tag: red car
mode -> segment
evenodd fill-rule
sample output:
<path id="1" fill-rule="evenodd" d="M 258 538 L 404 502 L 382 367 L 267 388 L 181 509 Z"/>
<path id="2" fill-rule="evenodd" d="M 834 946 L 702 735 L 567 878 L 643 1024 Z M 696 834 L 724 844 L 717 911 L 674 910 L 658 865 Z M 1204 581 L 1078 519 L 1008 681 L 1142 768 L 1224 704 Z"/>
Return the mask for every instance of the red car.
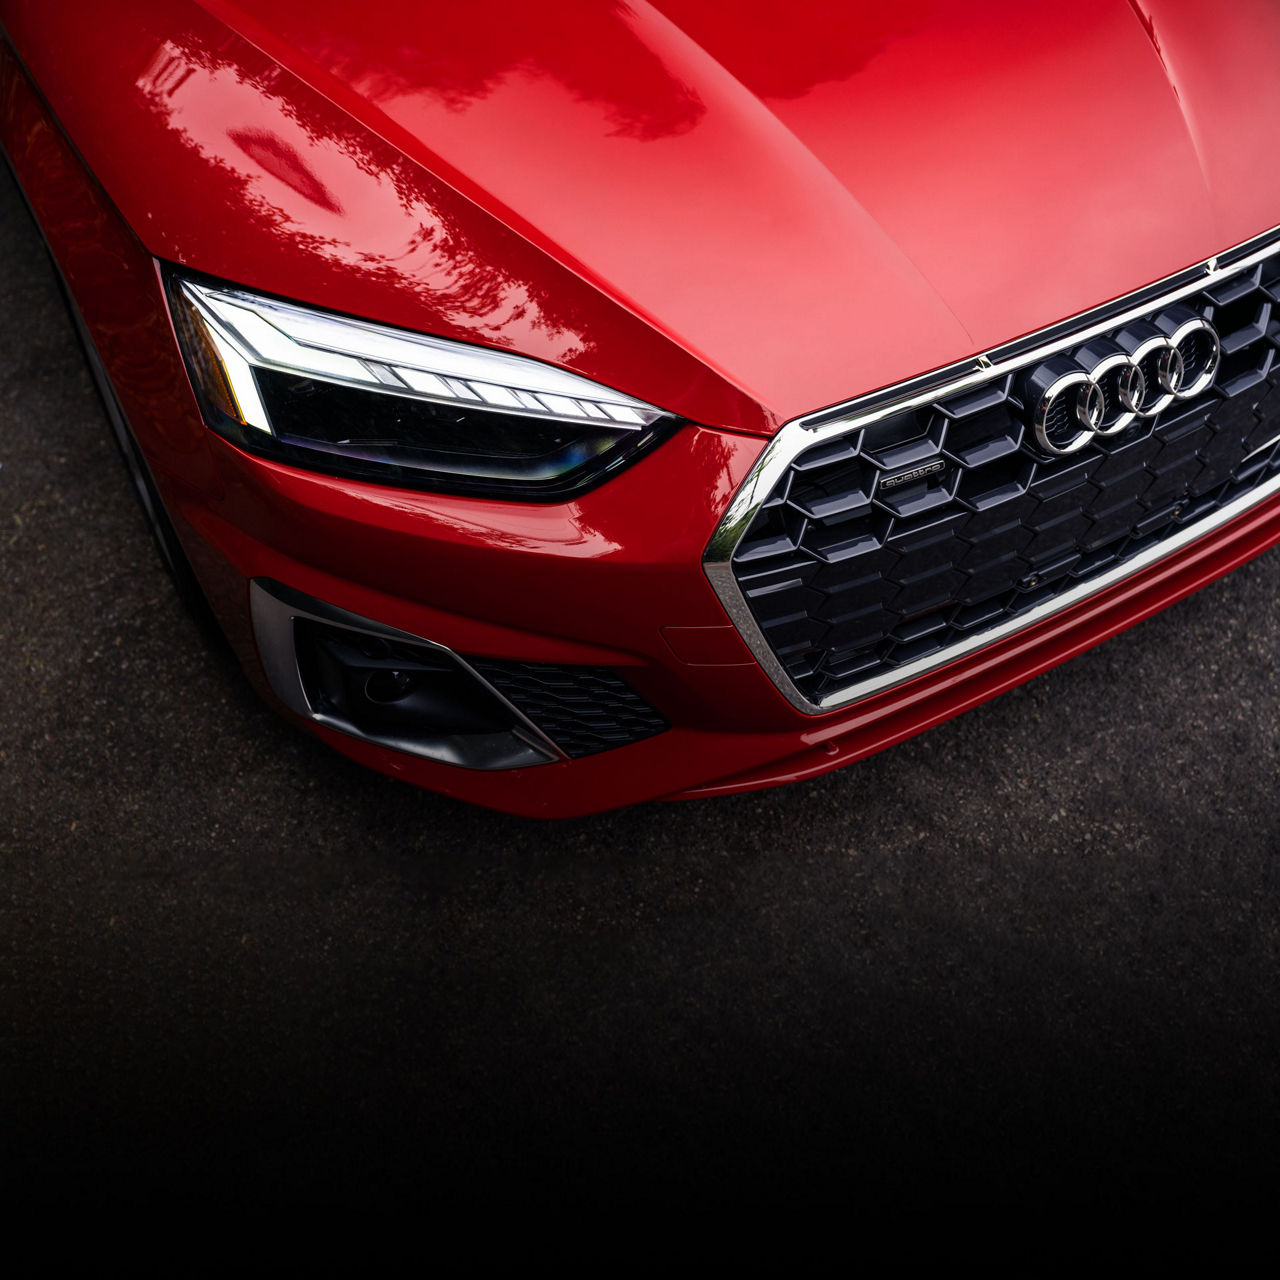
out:
<path id="1" fill-rule="evenodd" d="M 911 736 L 1106 638 L 1280 540 L 1280 311 L 1280 7 L 1271 0 L 922 0 L 918 3 L 563 0 L 555 5 L 231 0 L 0 0 L 0 139 L 60 269 L 139 492 L 179 585 L 210 604 L 263 695 L 350 757 L 421 786 L 516 813 L 564 817 L 652 798 L 723 794 L 820 774 Z"/>

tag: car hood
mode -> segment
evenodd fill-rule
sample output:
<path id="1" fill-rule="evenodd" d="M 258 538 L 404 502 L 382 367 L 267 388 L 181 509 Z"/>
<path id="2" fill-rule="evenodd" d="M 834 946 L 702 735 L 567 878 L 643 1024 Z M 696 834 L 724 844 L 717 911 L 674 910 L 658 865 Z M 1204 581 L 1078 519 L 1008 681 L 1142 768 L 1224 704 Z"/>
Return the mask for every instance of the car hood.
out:
<path id="1" fill-rule="evenodd" d="M 1070 5 L 1012 0 L 929 0 L 899 5 L 841 0 L 708 4 L 704 0 L 508 2 L 466 5 L 374 0 L 255 0 L 254 5 L 138 0 L 135 23 L 76 14 L 99 58 L 70 54 L 70 69 L 34 46 L 51 5 L 7 5 L 4 18 L 79 146 L 153 252 L 255 286 L 376 318 L 530 352 L 701 420 L 755 431 L 975 353 L 1125 293 L 1249 238 L 1279 222 L 1280 12 L 1267 0 L 1076 0 Z"/>

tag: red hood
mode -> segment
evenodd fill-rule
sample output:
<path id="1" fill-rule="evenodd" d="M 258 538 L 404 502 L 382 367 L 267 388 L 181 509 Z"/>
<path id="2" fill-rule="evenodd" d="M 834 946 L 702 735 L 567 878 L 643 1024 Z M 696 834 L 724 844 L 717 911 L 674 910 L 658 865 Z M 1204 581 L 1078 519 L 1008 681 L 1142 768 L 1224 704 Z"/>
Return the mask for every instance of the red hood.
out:
<path id="1" fill-rule="evenodd" d="M 1173 272 L 1280 223 L 1280 12 L 1270 0 L 1053 0 L 936 0 L 905 4 L 818 0 L 606 4 L 596 0 L 427 5 L 418 0 L 255 0 L 251 15 L 219 0 L 195 9 L 183 0 L 138 0 L 128 21 L 112 8 L 74 19 L 89 36 L 67 50 L 46 36 L 59 22 L 44 1 L 0 6 L 16 44 L 101 179 L 153 252 L 255 286 L 364 315 L 528 351 L 704 421 L 757 429 L 998 344 Z"/>

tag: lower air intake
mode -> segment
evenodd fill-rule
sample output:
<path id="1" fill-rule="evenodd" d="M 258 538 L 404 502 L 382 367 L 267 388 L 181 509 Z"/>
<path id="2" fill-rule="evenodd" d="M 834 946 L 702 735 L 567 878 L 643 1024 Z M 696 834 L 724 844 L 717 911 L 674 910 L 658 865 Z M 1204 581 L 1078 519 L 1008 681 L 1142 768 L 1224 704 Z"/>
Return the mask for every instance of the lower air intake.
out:
<path id="1" fill-rule="evenodd" d="M 468 663 L 568 756 L 575 759 L 636 742 L 663 732 L 669 726 L 666 720 L 612 669 L 604 668 L 510 662 L 470 657 Z"/>
<path id="2" fill-rule="evenodd" d="M 354 737 L 434 760 L 471 769 L 502 770 L 545 764 L 565 757 L 576 759 L 643 740 L 669 728 L 667 721 L 617 673 L 607 668 L 536 663 L 463 656 L 439 644 L 349 612 L 264 578 L 251 582 L 250 597 L 255 634 L 266 675 L 280 699 L 297 714 Z"/>

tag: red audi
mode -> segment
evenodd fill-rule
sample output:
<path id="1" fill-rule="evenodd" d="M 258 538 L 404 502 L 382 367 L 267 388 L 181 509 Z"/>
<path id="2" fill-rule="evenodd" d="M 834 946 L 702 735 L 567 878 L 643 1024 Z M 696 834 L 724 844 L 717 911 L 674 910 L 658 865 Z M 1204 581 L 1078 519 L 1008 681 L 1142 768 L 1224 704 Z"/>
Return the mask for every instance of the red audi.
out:
<path id="1" fill-rule="evenodd" d="M 1104 639 L 1280 541 L 1280 8 L 1271 0 L 935 0 L 890 4 L 853 0 L 557 0 L 556 4 L 201 0 L 0 0 L 0 140 L 59 270 L 134 483 L 179 590 L 213 610 L 257 687 L 279 709 L 352 758 L 426 788 L 523 815 L 570 816 L 658 797 L 712 796 L 813 776 L 895 744 Z"/>

